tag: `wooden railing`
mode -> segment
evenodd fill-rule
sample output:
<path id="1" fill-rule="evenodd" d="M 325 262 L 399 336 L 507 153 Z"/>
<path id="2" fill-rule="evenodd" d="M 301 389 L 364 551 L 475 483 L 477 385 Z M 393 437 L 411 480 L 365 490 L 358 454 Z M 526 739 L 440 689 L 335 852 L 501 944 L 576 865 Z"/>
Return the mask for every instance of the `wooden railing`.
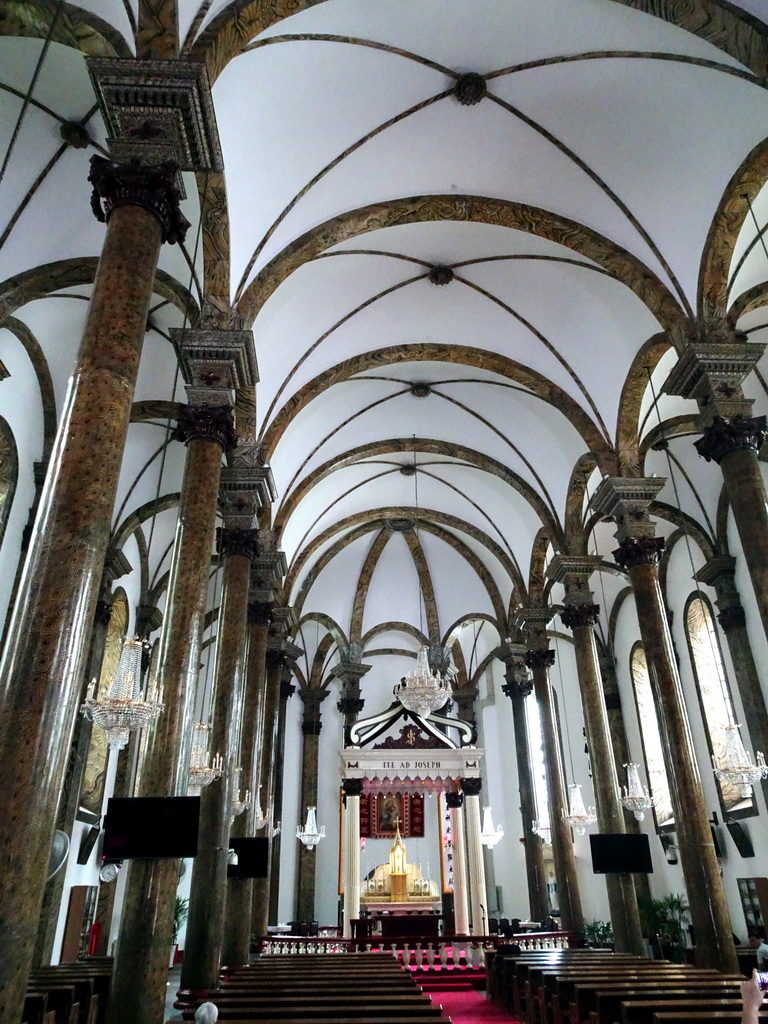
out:
<path id="1" fill-rule="evenodd" d="M 296 955 L 326 953 L 389 953 L 407 966 L 425 970 L 450 967 L 459 968 L 479 968 L 485 965 L 485 950 L 494 950 L 498 945 L 516 943 L 523 951 L 568 948 L 572 943 L 576 933 L 560 931 L 556 932 L 526 932 L 507 937 L 495 935 L 481 936 L 446 936 L 436 939 L 432 937 L 372 937 L 364 939 L 349 939 L 319 936 L 313 937 L 267 936 L 256 940 L 259 955 Z"/>

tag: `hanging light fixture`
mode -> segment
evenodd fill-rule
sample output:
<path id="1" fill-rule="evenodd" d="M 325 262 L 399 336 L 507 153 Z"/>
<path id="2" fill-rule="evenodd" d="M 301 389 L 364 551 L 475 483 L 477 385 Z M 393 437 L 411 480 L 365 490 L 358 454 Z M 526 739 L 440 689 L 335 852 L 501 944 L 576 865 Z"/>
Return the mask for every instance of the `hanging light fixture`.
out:
<path id="1" fill-rule="evenodd" d="M 189 773 L 189 788 L 195 794 L 199 794 L 201 789 L 222 776 L 224 768 L 222 755 L 217 753 L 211 761 L 208 749 L 208 738 L 210 727 L 200 721 L 194 728 L 194 734 Z"/>
<path id="2" fill-rule="evenodd" d="M 144 697 L 141 692 L 141 663 L 143 644 L 139 638 L 124 641 L 118 668 L 105 697 L 98 699 L 98 683 L 93 679 L 91 691 L 80 709 L 81 713 L 107 732 L 109 747 L 120 750 L 126 746 L 131 732 L 135 731 L 155 720 L 163 709 L 163 690 L 158 691 L 154 680 Z"/>
<path id="3" fill-rule="evenodd" d="M 244 797 L 241 801 L 240 796 L 240 777 L 242 769 L 237 767 L 235 781 L 237 788 L 237 793 L 232 803 L 232 814 L 235 818 L 251 806 L 251 791 L 246 788 Z"/>
<path id="4" fill-rule="evenodd" d="M 275 838 L 277 836 L 281 833 L 281 821 L 278 821 L 271 831 L 271 838 Z"/>
<path id="5" fill-rule="evenodd" d="M 494 831 L 491 809 L 490 806 L 485 806 L 483 812 L 483 823 L 480 837 L 481 843 L 492 850 L 504 836 L 504 829 L 499 824 Z"/>
<path id="6" fill-rule="evenodd" d="M 551 827 L 547 824 L 542 823 L 536 819 L 532 821 L 532 831 L 541 838 L 543 842 L 548 844 L 551 843 Z"/>
<path id="7" fill-rule="evenodd" d="M 308 806 L 305 827 L 297 826 L 296 833 L 297 838 L 308 848 L 314 848 L 326 834 L 325 825 L 318 829 L 316 818 L 316 808 L 313 806 Z"/>
<path id="8" fill-rule="evenodd" d="M 581 835 L 585 834 L 587 827 L 598 820 L 593 806 L 586 808 L 582 796 L 580 784 L 572 783 L 569 787 L 569 814 L 563 808 L 563 816 L 569 826 L 575 830 L 577 834 Z"/>
<path id="9" fill-rule="evenodd" d="M 262 829 L 268 822 L 268 817 L 263 813 L 260 797 L 260 790 L 256 797 L 256 802 L 254 814 L 254 827 L 258 830 Z"/>
<path id="10" fill-rule="evenodd" d="M 757 782 L 768 777 L 768 769 L 762 752 L 756 752 L 756 765 L 745 748 L 739 732 L 741 726 L 735 722 L 725 726 L 725 756 L 720 762 L 712 755 L 714 773 L 718 780 L 737 787 L 742 798 L 749 798 L 751 794 L 751 787 Z"/>
<path id="11" fill-rule="evenodd" d="M 419 648 L 415 670 L 409 673 L 394 687 L 393 692 L 406 709 L 423 717 L 443 707 L 452 695 L 450 683 L 447 678 L 443 678 L 439 672 L 431 673 L 428 661 L 428 648 L 423 645 Z"/>
<path id="12" fill-rule="evenodd" d="M 633 811 L 636 821 L 644 821 L 645 811 L 652 809 L 657 801 L 643 788 L 639 774 L 639 765 L 635 763 L 629 763 L 624 765 L 627 770 L 627 786 L 623 788 L 621 802 L 626 809 Z"/>

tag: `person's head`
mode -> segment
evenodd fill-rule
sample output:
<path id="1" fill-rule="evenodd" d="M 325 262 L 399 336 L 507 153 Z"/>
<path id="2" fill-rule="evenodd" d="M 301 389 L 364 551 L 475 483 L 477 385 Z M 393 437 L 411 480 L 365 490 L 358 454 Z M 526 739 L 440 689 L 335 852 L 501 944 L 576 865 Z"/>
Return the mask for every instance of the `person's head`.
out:
<path id="1" fill-rule="evenodd" d="M 216 1024 L 218 1017 L 218 1010 L 215 1004 L 211 1002 L 205 1002 L 198 1007 L 195 1013 L 195 1021 L 199 1024 Z"/>

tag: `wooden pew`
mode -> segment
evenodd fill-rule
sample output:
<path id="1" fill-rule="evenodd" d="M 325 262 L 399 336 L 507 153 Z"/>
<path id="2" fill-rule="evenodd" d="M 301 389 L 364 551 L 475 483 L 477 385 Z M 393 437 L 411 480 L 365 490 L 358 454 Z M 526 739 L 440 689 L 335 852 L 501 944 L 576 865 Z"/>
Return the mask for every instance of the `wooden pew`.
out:
<path id="1" fill-rule="evenodd" d="M 619 1021 L 622 1016 L 622 1005 L 628 1001 L 645 1001 L 657 999 L 677 1000 L 679 998 L 693 998 L 697 993 L 702 997 L 715 999 L 736 997 L 740 996 L 740 981 L 715 980 L 699 981 L 693 986 L 688 982 L 684 987 L 661 979 L 657 981 L 641 982 L 634 984 L 623 983 L 601 989 L 594 993 L 595 1009 L 590 1010 L 589 1018 L 590 1024 Z"/>
<path id="2" fill-rule="evenodd" d="M 677 988 L 695 991 L 705 985 L 715 988 L 738 984 L 741 976 L 725 976 L 713 970 L 705 972 L 695 968 L 681 969 L 673 964 L 658 971 L 650 970 L 627 972 L 623 971 L 597 976 L 584 975 L 580 978 L 559 981 L 561 996 L 569 991 L 568 1014 L 569 1024 L 581 1024 L 592 1020 L 591 1014 L 598 1010 L 597 992 L 643 991 L 643 987 L 649 991 L 662 988 Z M 605 1018 L 605 1013 L 601 1011 L 600 1016 Z"/>
<path id="3" fill-rule="evenodd" d="M 654 1013 L 653 1024 L 740 1024 L 742 1016 L 741 1012 L 725 1011 L 704 1011 L 700 1010 L 692 1011 L 678 1010 L 680 1011 L 664 1011 Z M 768 1011 L 760 1011 L 757 1018 L 761 1021 L 768 1021 Z"/>

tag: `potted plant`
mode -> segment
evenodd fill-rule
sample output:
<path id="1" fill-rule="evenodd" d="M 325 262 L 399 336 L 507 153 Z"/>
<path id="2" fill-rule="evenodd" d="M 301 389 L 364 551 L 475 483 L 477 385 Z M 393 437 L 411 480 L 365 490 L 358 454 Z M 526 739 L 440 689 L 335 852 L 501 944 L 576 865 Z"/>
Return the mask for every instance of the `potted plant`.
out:
<path id="1" fill-rule="evenodd" d="M 188 915 L 189 909 L 189 898 L 182 898 L 177 895 L 175 899 L 174 908 L 172 939 L 172 944 L 170 956 L 170 966 L 173 967 L 176 959 L 179 932 Z"/>
<path id="2" fill-rule="evenodd" d="M 596 920 L 591 922 L 585 923 L 583 932 L 584 936 L 584 941 L 587 946 L 594 948 L 613 948 L 613 937 L 612 926 L 610 922 Z"/>
<path id="3" fill-rule="evenodd" d="M 639 906 L 644 935 L 648 939 L 655 958 L 680 962 L 684 960 L 686 943 L 684 930 L 688 917 L 688 906 L 684 896 L 677 894 L 671 894 L 661 899 L 652 898 L 639 901 Z"/>

